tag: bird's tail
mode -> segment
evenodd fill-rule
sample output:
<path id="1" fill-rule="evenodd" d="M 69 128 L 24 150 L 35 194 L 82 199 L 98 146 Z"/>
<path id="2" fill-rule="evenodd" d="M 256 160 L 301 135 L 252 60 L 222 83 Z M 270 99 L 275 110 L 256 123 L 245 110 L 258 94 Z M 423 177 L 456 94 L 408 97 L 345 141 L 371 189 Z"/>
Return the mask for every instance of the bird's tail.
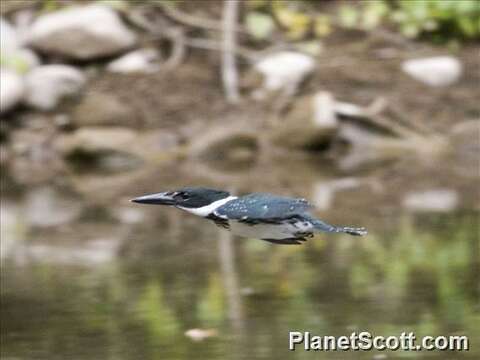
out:
<path id="1" fill-rule="evenodd" d="M 350 235 L 357 236 L 363 236 L 368 233 L 365 227 L 352 227 L 336 226 L 323 222 L 319 219 L 311 218 L 311 221 L 314 226 L 314 229 L 319 232 L 342 233 L 346 233 Z"/>

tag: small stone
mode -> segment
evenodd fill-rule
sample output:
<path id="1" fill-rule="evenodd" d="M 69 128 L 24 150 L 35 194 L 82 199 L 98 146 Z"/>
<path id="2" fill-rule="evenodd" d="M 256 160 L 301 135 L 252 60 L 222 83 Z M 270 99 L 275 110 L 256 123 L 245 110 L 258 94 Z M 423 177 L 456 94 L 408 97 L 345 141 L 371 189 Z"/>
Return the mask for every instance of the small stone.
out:
<path id="1" fill-rule="evenodd" d="M 0 113 L 4 113 L 14 108 L 21 100 L 24 95 L 25 89 L 24 82 L 21 76 L 14 71 L 2 68 L 0 71 L 0 75 L 1 79 L 0 84 Z"/>
<path id="2" fill-rule="evenodd" d="M 263 85 L 263 89 L 269 92 L 273 91 L 284 90 L 291 92 L 294 92 L 300 83 L 314 70 L 315 64 L 313 57 L 297 52 L 286 51 L 284 52 L 280 52 L 269 55 L 259 61 L 254 65 L 254 69 L 263 75 L 264 79 Z"/>
<path id="3" fill-rule="evenodd" d="M 136 41 L 136 35 L 123 24 L 115 11 L 106 6 L 96 4 L 85 6 L 73 6 L 40 16 L 34 21 L 29 30 L 28 42 L 35 48 L 44 53 L 63 56 L 78 60 L 88 60 L 117 54 L 133 46 Z"/>
<path id="4" fill-rule="evenodd" d="M 51 110 L 55 108 L 62 98 L 75 94 L 81 89 L 86 82 L 86 79 L 82 72 L 71 66 L 63 65 L 43 65 L 35 68 L 26 75 L 25 80 L 26 91 L 25 100 L 26 104 L 34 108 L 41 110 Z"/>
<path id="5" fill-rule="evenodd" d="M 457 208 L 459 201 L 457 192 L 449 189 L 435 189 L 422 192 L 412 192 L 406 195 L 403 202 L 403 206 L 409 210 L 430 212 L 448 212 Z"/>
<path id="6" fill-rule="evenodd" d="M 190 329 L 185 332 L 185 335 L 194 341 L 202 341 L 210 337 L 217 336 L 218 334 L 217 330 L 213 329 L 203 329 L 193 328 L 195 329 Z"/>
<path id="7" fill-rule="evenodd" d="M 462 73 L 462 64 L 458 59 L 448 56 L 441 56 L 437 57 L 407 60 L 402 65 L 402 70 L 415 79 L 427 85 L 434 87 L 448 86 L 456 82 L 460 77 Z"/>
<path id="8" fill-rule="evenodd" d="M 160 69 L 160 64 L 154 62 L 159 61 L 159 56 L 158 52 L 154 49 L 142 49 L 140 50 L 132 51 L 109 63 L 107 67 L 108 71 L 120 73 L 146 73 L 146 74 L 155 72 Z"/>

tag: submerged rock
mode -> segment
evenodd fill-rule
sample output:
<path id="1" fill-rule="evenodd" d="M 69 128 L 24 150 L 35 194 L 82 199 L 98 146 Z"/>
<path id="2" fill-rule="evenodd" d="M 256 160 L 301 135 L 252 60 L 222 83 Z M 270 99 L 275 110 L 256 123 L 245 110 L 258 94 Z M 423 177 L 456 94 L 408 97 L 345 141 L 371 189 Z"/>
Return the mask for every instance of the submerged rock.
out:
<path id="1" fill-rule="evenodd" d="M 272 138 L 275 144 L 286 147 L 304 149 L 320 149 L 327 145 L 337 130 L 338 124 L 335 112 L 335 102 L 333 97 L 328 92 L 320 92 L 312 96 L 308 96 L 297 101 L 290 112 L 286 114 L 284 121 L 273 130 Z"/>
<path id="2" fill-rule="evenodd" d="M 29 72 L 25 78 L 26 91 L 25 98 L 25 102 L 32 107 L 41 110 L 50 110 L 56 107 L 62 98 L 76 93 L 82 88 L 86 81 L 86 79 L 82 72 L 71 66 L 63 65 L 44 65 L 36 68 Z"/>
<path id="3" fill-rule="evenodd" d="M 427 85 L 434 87 L 448 86 L 456 82 L 460 77 L 462 73 L 462 64 L 458 59 L 448 56 L 441 56 L 437 57 L 407 60 L 402 65 L 402 70 L 415 79 Z"/>
<path id="4" fill-rule="evenodd" d="M 58 55 L 78 60 L 88 60 L 117 54 L 133 46 L 136 41 L 136 35 L 124 25 L 115 11 L 106 6 L 94 4 L 86 6 L 74 6 L 39 16 L 30 27 L 28 39 L 30 44 L 35 48 L 47 54 Z"/>
<path id="5" fill-rule="evenodd" d="M 406 195 L 403 201 L 403 206 L 408 209 L 414 211 L 448 212 L 457 208 L 459 201 L 458 194 L 455 190 L 447 189 L 433 189 L 421 192 L 412 192 Z"/>
<path id="6" fill-rule="evenodd" d="M 4 113 L 14 108 L 22 99 L 24 95 L 25 89 L 24 82 L 21 76 L 14 71 L 2 68 L 0 71 L 0 75 L 1 79 L 0 84 L 0 113 Z"/>

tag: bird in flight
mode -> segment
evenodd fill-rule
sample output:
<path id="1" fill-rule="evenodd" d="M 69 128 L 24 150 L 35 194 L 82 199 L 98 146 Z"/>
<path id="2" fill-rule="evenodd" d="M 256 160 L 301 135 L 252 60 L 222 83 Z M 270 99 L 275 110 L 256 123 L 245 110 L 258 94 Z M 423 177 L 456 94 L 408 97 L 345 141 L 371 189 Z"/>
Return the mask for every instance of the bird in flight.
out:
<path id="1" fill-rule="evenodd" d="M 250 238 L 256 238 L 276 244 L 285 244 L 289 245 L 300 244 L 308 238 L 313 237 L 315 232 L 340 233 L 345 233 L 356 236 L 362 236 L 368 234 L 364 227 L 357 228 L 331 225 L 312 216 L 309 212 L 313 207 L 306 199 L 283 197 L 265 193 L 253 193 L 242 196 L 234 196 L 225 191 L 200 187 L 185 187 L 178 190 L 145 195 L 131 200 L 133 202 L 142 204 L 165 205 L 174 207 L 213 221 L 218 226 L 230 230 L 233 234 Z"/>

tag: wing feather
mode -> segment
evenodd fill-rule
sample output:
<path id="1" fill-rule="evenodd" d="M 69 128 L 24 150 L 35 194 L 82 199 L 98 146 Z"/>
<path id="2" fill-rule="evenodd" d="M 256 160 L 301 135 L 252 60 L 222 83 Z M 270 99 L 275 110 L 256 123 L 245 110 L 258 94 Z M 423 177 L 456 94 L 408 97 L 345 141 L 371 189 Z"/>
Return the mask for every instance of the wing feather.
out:
<path id="1" fill-rule="evenodd" d="M 305 213 L 313 206 L 305 199 L 282 197 L 264 193 L 254 193 L 249 195 L 238 198 L 229 202 L 215 210 L 214 214 L 220 217 L 227 217 L 231 219 L 239 220 L 248 222 L 250 220 L 261 220 L 270 221 L 290 218 L 293 216 Z"/>

